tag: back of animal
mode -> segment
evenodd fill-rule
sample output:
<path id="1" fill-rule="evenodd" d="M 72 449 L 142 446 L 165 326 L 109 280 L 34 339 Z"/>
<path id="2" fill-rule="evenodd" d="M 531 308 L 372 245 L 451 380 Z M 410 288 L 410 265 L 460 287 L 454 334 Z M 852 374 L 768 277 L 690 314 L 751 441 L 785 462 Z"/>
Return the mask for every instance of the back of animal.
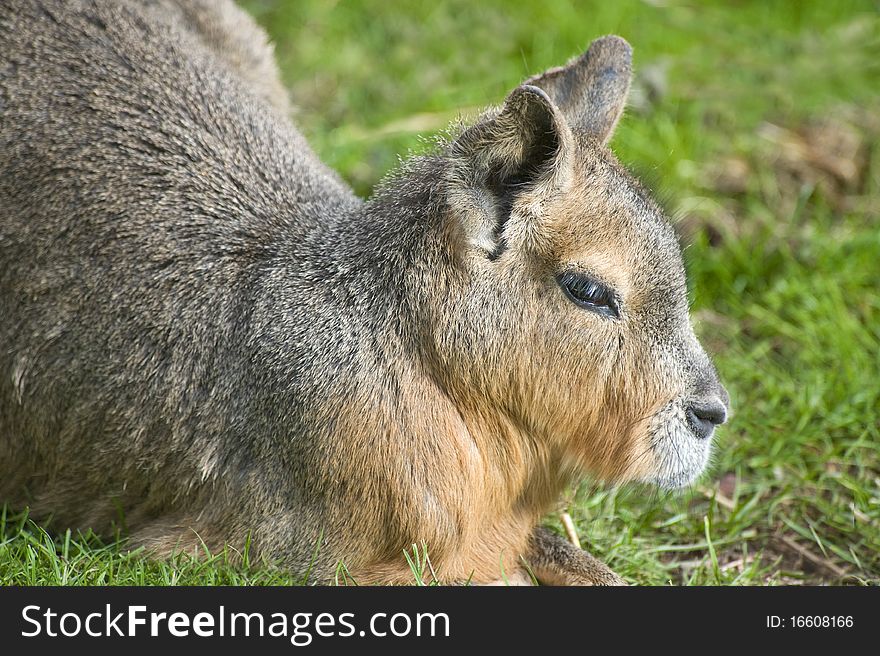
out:
<path id="1" fill-rule="evenodd" d="M 216 436 L 244 432 L 229 419 L 241 402 L 230 383 L 255 375 L 246 341 L 253 299 L 260 295 L 258 271 L 279 254 L 308 239 L 320 220 L 360 201 L 315 156 L 286 120 L 276 71 L 257 86 L 248 76 L 272 59 L 264 38 L 246 15 L 227 3 L 12 1 L 0 8 L 0 433 L 0 494 L 74 525 L 104 525 L 122 514 L 109 497 L 138 498 L 137 514 L 160 513 L 175 476 L 181 481 L 178 496 L 209 476 L 217 459 L 249 458 L 249 453 L 231 451 Z M 206 27 L 214 20 L 238 21 L 239 50 L 211 42 Z M 153 489 L 138 489 L 148 471 L 162 472 Z M 105 498 L 97 515 L 88 493 Z M 77 509 L 90 508 L 88 517 L 77 516 Z M 70 492 L 82 502 L 69 504 Z"/>

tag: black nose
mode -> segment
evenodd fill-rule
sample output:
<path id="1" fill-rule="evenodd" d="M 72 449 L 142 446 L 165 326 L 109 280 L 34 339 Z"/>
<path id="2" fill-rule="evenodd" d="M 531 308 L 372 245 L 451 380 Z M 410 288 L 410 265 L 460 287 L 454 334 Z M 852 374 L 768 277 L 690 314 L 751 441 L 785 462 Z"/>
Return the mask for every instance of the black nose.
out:
<path id="1" fill-rule="evenodd" d="M 711 436 L 715 427 L 725 422 L 727 418 L 727 411 L 725 405 L 718 399 L 714 399 L 707 401 L 703 401 L 692 404 L 686 411 L 687 418 L 692 430 L 697 437 L 701 439 L 705 439 Z"/>

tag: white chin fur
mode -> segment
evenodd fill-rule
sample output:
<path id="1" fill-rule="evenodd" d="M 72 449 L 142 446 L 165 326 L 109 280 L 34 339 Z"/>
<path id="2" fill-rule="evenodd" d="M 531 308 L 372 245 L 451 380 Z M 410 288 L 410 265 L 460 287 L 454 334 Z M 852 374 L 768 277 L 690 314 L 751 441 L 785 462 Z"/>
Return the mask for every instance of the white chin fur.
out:
<path id="1" fill-rule="evenodd" d="M 700 439 L 695 436 L 688 426 L 681 403 L 672 402 L 659 411 L 653 418 L 651 429 L 651 441 L 656 465 L 654 472 L 646 477 L 646 481 L 664 489 L 678 489 L 692 484 L 706 468 L 710 458 L 712 446 L 712 439 Z"/>

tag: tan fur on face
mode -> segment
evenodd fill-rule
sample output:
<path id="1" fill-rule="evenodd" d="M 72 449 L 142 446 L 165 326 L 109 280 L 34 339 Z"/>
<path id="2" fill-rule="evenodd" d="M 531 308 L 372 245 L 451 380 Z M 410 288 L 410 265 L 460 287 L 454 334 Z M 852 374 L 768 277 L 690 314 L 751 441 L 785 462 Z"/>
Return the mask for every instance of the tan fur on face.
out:
<path id="1" fill-rule="evenodd" d="M 559 462 L 575 462 L 605 480 L 624 480 L 643 476 L 650 460 L 642 456 L 648 445 L 646 430 L 649 416 L 680 391 L 658 372 L 657 378 L 648 378 L 638 359 L 644 355 L 624 324 L 586 315 L 562 296 L 553 275 L 571 262 L 610 283 L 624 299 L 638 309 L 638 281 L 632 276 L 640 256 L 636 248 L 643 239 L 637 235 L 623 242 L 620 236 L 633 231 L 631 209 L 602 205 L 609 174 L 623 175 L 615 166 L 604 172 L 595 167 L 606 166 L 607 154 L 593 155 L 594 161 L 580 166 L 594 172 L 592 180 L 575 170 L 565 177 L 573 179 L 562 194 L 545 195 L 556 184 L 552 179 L 518 200 L 504 234 L 510 247 L 496 262 L 476 262 L 472 288 L 464 295 L 470 303 L 452 310 L 470 316 L 480 303 L 490 308 L 493 299 L 479 298 L 482 288 L 493 289 L 501 279 L 512 297 L 510 308 L 492 307 L 493 324 L 473 342 L 468 362 L 457 363 L 465 382 L 462 394 L 482 389 L 486 413 L 505 407 L 524 432 L 553 451 Z M 571 343 L 559 337 L 572 334 L 575 344 L 590 348 L 570 351 Z M 473 324 L 449 329 L 467 332 Z M 476 378 L 472 369 L 484 368 Z M 444 369 L 455 363 L 443 362 Z"/>
<path id="2" fill-rule="evenodd" d="M 694 358 L 702 357 L 688 323 L 684 275 L 679 247 L 671 229 L 658 208 L 603 147 L 585 135 L 562 135 L 568 157 L 559 159 L 529 189 L 518 196 L 502 233 L 507 247 L 496 260 L 479 256 L 479 244 L 469 245 L 468 270 L 449 280 L 449 301 L 435 321 L 437 373 L 459 410 L 483 418 L 482 426 L 502 423 L 510 428 L 485 439 L 484 447 L 513 466 L 499 474 L 498 487 L 523 490 L 537 517 L 549 507 L 562 485 L 586 472 L 604 481 L 648 480 L 661 465 L 656 458 L 657 417 L 670 402 L 688 392 L 687 351 L 696 348 Z M 560 291 L 554 277 L 567 268 L 589 273 L 612 287 L 622 300 L 620 321 L 594 315 L 572 304 Z M 453 201 L 469 206 L 467 191 L 457 190 Z M 482 505 L 472 507 L 475 517 L 483 516 Z M 479 202 L 468 211 L 479 214 Z"/>

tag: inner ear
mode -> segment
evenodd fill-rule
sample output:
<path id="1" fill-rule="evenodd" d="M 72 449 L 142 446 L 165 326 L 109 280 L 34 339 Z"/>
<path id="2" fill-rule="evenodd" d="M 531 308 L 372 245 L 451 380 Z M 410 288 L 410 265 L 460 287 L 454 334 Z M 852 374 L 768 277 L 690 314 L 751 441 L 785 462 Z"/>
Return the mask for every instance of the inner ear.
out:
<path id="1" fill-rule="evenodd" d="M 561 144 L 559 131 L 553 123 L 553 115 L 543 112 L 536 112 L 525 119 L 528 129 L 524 130 L 521 157 L 490 162 L 489 169 L 485 182 L 486 191 L 494 198 L 495 220 L 492 237 L 494 248 L 488 255 L 489 259 L 494 261 L 506 250 L 507 244 L 504 238 L 504 230 L 511 215 L 515 200 L 519 194 L 529 189 L 536 181 L 550 177 L 559 157 Z"/>
<path id="2" fill-rule="evenodd" d="M 470 200 L 461 205 L 463 226 L 471 243 L 480 245 L 490 259 L 496 259 L 508 247 L 504 239 L 505 229 L 518 198 L 526 192 L 537 196 L 550 193 L 564 179 L 568 158 L 566 154 L 572 139 L 570 131 L 564 119 L 545 91 L 528 84 L 517 88 L 509 95 L 500 111 L 487 117 L 464 132 L 452 145 L 456 163 L 453 179 L 456 192 L 465 191 L 464 195 L 452 194 L 457 198 Z"/>

